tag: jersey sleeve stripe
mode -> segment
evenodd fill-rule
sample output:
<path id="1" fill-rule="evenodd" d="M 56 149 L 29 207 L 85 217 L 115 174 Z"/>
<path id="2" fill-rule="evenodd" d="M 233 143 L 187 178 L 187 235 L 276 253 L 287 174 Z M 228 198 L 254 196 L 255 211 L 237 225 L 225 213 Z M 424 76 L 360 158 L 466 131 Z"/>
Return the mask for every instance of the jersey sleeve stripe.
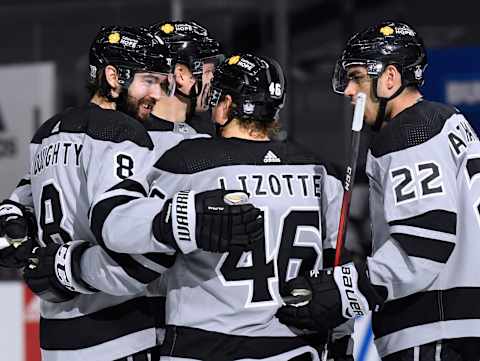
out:
<path id="1" fill-rule="evenodd" d="M 165 354 L 168 358 L 184 360 L 272 360 L 276 359 L 289 360 L 312 360 L 312 344 L 320 345 L 322 337 L 317 333 L 310 335 L 313 342 L 303 337 L 284 337 L 274 336 L 252 337 L 209 331 L 198 328 L 175 325 L 167 325 L 166 337 L 162 346 L 161 353 L 163 357 L 164 350 L 168 350 Z M 173 328 L 175 332 L 170 332 L 169 328 Z M 283 357 L 278 355 L 284 354 Z"/>
<path id="2" fill-rule="evenodd" d="M 102 234 L 103 226 L 107 218 L 113 209 L 118 206 L 125 204 L 133 200 L 138 199 L 138 197 L 128 196 L 123 195 L 121 196 L 117 196 L 105 199 L 99 202 L 92 208 L 90 224 L 91 229 L 96 238 L 97 242 L 104 248 L 107 249 Z"/>
<path id="3" fill-rule="evenodd" d="M 390 234 L 402 234 L 415 236 L 420 235 L 425 238 L 449 242 L 456 243 L 457 237 L 453 234 L 435 231 L 423 228 L 419 228 L 410 226 L 398 225 L 390 227 Z"/>
<path id="4" fill-rule="evenodd" d="M 453 234 L 456 234 L 457 213 L 444 210 L 433 210 L 413 217 L 397 220 L 389 222 L 389 226 L 398 225 L 405 225 L 428 229 L 441 232 Z"/>
<path id="5" fill-rule="evenodd" d="M 17 188 L 19 188 L 27 185 L 31 185 L 31 180 L 26 178 L 22 178 L 24 179 L 21 179 L 17 186 Z"/>
<path id="6" fill-rule="evenodd" d="M 137 254 L 132 254 L 131 257 L 140 264 L 144 267 L 159 273 L 160 274 L 166 271 L 168 268 L 160 264 L 149 259 L 143 255 Z"/>
<path id="7" fill-rule="evenodd" d="M 374 312 L 372 325 L 375 336 L 377 338 L 415 326 L 442 321 L 468 319 L 480 319 L 480 303 L 471 301 L 480 298 L 480 288 L 476 287 L 459 287 L 446 290 L 438 290 L 415 293 L 415 294 L 398 299 L 386 302 L 383 307 L 381 312 Z M 456 305 L 445 312 L 439 307 L 443 304 Z"/>
<path id="8" fill-rule="evenodd" d="M 454 249 L 455 243 L 443 241 L 417 236 L 407 234 L 395 233 L 390 234 L 402 247 L 405 252 L 410 256 L 428 259 L 437 262 L 446 263 Z"/>
<path id="9" fill-rule="evenodd" d="M 147 197 L 147 192 L 142 185 L 142 184 L 136 181 L 129 179 L 125 179 L 108 190 L 108 191 L 119 190 L 125 190 L 131 192 L 135 192 L 140 194 L 145 197 Z"/>
<path id="10" fill-rule="evenodd" d="M 115 252 L 108 250 L 106 250 L 109 256 L 126 272 L 128 276 L 146 285 L 160 276 L 162 272 L 158 272 L 157 270 L 153 270 L 144 266 L 136 261 L 132 256 Z"/>
<path id="11" fill-rule="evenodd" d="M 480 159 L 478 158 L 472 158 L 467 162 L 466 163 L 466 167 L 470 180 L 477 174 L 480 173 Z"/>
<path id="12" fill-rule="evenodd" d="M 148 254 L 143 254 L 143 256 L 156 263 L 163 266 L 168 268 L 172 267 L 174 263 L 176 258 L 176 254 L 172 255 L 170 255 L 159 253 L 146 253 Z"/>

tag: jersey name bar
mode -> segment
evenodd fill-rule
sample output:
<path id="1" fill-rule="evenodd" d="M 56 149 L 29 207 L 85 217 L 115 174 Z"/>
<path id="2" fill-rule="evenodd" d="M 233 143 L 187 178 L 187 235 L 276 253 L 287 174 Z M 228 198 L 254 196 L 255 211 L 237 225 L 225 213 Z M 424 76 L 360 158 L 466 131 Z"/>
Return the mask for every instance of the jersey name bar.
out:
<path id="1" fill-rule="evenodd" d="M 239 189 L 239 187 L 245 192 L 252 196 L 253 195 L 261 197 L 280 196 L 288 196 L 293 197 L 297 196 L 310 197 L 321 197 L 321 175 L 303 174 L 271 174 L 267 175 L 259 174 L 250 174 L 248 175 L 237 175 L 232 184 L 228 184 L 224 178 L 219 178 L 219 186 L 224 189 Z"/>
<path id="2" fill-rule="evenodd" d="M 65 166 L 74 161 L 77 168 L 80 164 L 80 157 L 83 145 L 81 143 L 65 142 L 57 142 L 39 148 L 33 159 L 32 167 L 33 175 L 37 175 L 49 167 L 58 165 L 59 163 Z"/>

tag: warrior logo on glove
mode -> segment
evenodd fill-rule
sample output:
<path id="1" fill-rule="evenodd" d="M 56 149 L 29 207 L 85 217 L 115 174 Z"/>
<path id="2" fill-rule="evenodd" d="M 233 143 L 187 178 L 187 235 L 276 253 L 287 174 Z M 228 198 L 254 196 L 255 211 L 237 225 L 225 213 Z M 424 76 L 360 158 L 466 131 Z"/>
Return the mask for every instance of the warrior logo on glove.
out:
<path id="1" fill-rule="evenodd" d="M 198 193 L 191 191 L 181 191 L 175 194 L 172 199 L 167 201 L 162 211 L 154 221 L 154 233 L 156 238 L 162 242 L 166 242 L 185 254 L 201 249 L 205 251 L 222 253 L 231 251 L 236 248 L 249 248 L 256 242 L 264 240 L 264 222 L 260 210 L 248 202 L 249 196 L 241 191 L 229 191 L 221 189 L 217 189 Z"/>

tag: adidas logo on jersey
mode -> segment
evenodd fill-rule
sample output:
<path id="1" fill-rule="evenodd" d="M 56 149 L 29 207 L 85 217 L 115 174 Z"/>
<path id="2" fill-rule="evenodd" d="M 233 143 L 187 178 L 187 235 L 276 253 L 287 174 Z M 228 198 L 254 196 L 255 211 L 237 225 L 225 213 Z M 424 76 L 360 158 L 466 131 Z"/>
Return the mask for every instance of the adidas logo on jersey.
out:
<path id="1" fill-rule="evenodd" d="M 268 151 L 265 156 L 263 160 L 264 163 L 277 163 L 281 162 L 281 160 L 276 154 L 271 151 Z"/>

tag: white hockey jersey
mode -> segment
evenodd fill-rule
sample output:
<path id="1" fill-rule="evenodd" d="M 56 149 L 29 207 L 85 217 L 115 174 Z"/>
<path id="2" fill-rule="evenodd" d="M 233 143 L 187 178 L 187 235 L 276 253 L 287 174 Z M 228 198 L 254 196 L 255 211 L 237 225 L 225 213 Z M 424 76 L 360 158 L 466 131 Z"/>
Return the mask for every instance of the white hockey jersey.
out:
<path id="1" fill-rule="evenodd" d="M 103 109 L 91 103 L 83 107 L 68 109 L 45 122 L 35 134 L 31 143 L 31 161 L 29 175 L 21 181 L 11 198 L 24 204 L 33 203 L 39 228 L 39 240 L 44 243 L 55 242 L 60 244 L 76 238 L 96 242 L 89 226 L 88 214 L 91 203 L 97 194 L 105 191 L 123 179 L 134 174 L 144 164 L 151 164 L 153 143 L 140 123 L 122 113 Z M 110 360 L 120 358 L 156 345 L 155 318 L 156 307 L 150 307 L 148 299 L 141 294 L 119 297 L 99 293 L 90 295 L 81 295 L 70 301 L 62 303 L 41 302 L 40 339 L 43 361 Z"/>
<path id="2" fill-rule="evenodd" d="M 180 190 L 193 190 L 199 192 L 216 188 L 241 189 L 249 193 L 252 202 L 263 210 L 266 224 L 265 243 L 257 244 L 252 251 L 217 254 L 199 250 L 187 255 L 178 254 L 174 265 L 166 272 L 167 304 L 167 337 L 165 347 L 171 356 L 199 359 L 232 359 L 268 357 L 297 348 L 299 353 L 290 355 L 294 357 L 311 349 L 308 342 L 298 336 L 298 330 L 292 330 L 278 321 L 275 314 L 281 303 L 279 290 L 286 281 L 315 267 L 322 267 L 322 249 L 334 249 L 342 194 L 342 183 L 307 153 L 289 143 L 250 141 L 233 139 L 196 139 L 184 141 L 164 154 L 148 174 L 138 174 L 102 196 L 92 209 L 92 227 L 97 238 L 116 252 L 139 253 L 159 252 L 172 254 L 173 250 L 161 243 L 152 231 L 152 221 L 162 208 L 165 200 Z M 263 342 L 260 348 L 248 343 L 233 350 L 215 347 L 219 339 L 234 343 L 246 338 Z M 120 237 L 130 240 L 121 244 L 117 242 Z M 238 352 L 234 357 L 225 355 L 229 352 Z M 131 200 L 122 199 L 127 191 Z M 144 198 L 147 191 L 151 198 Z"/>
<path id="3" fill-rule="evenodd" d="M 480 197 L 480 144 L 476 135 L 465 118 L 454 108 L 437 103 L 422 101 L 400 113 L 381 130 L 368 155 L 367 172 L 370 182 L 370 204 L 373 227 L 373 253 L 368 262 L 372 283 L 386 288 L 389 295 L 382 311 L 373 314 L 373 328 L 378 352 L 383 356 L 414 346 L 446 338 L 469 337 L 480 337 L 480 278 L 477 273 L 480 244 L 478 237 L 480 233 L 480 210 L 478 206 Z"/>
<path id="4" fill-rule="evenodd" d="M 150 325 L 154 325 L 157 330 L 157 344 L 162 341 L 163 334 L 161 330 L 164 326 L 164 306 L 165 302 L 164 295 L 150 294 L 146 291 L 148 283 L 159 276 L 166 268 L 149 260 L 148 257 L 131 257 L 127 255 L 122 255 L 106 251 L 102 246 L 95 246 L 88 249 L 82 258 L 82 277 L 85 282 L 98 289 L 111 295 L 120 296 L 128 296 L 133 309 L 135 307 L 133 298 L 137 297 L 142 298 L 139 302 L 141 308 L 148 304 L 149 312 L 153 315 Z M 154 147 L 154 153 L 149 164 L 142 162 L 141 169 L 147 169 L 152 166 L 151 162 L 157 159 L 168 149 L 172 147 L 185 138 L 196 136 L 201 137 L 206 135 L 197 135 L 196 130 L 185 123 L 172 123 L 156 117 L 152 115 L 148 120 L 142 123 L 149 135 Z M 26 176 L 20 181 L 10 198 L 33 209 L 32 189 L 29 171 Z M 145 341 L 139 344 L 136 338 L 130 337 L 125 343 L 125 351 L 119 350 L 124 356 L 129 355 L 143 345 Z M 102 360 L 112 358 L 100 348 L 96 354 L 96 359 Z M 56 352 L 56 357 L 70 357 L 67 352 Z M 166 258 L 165 265 L 170 266 L 173 260 Z M 53 352 L 49 351 L 46 357 L 53 357 Z M 110 296 L 104 296 L 96 295 L 97 298 L 110 298 Z M 36 150 L 37 146 L 32 144 L 32 153 Z M 150 347 L 154 345 L 151 338 L 148 343 Z M 118 182 L 121 177 L 109 181 Z M 148 266 L 153 267 L 154 272 L 149 271 Z M 127 145 L 124 149 L 128 149 L 132 145 Z M 90 237 L 82 238 L 91 241 Z M 132 347 L 127 346 L 130 341 Z M 43 350 L 44 356 L 48 352 Z M 60 361 L 65 358 L 56 358 Z M 103 309 L 106 314 L 108 309 Z M 85 312 L 79 311 L 80 315 Z M 155 261 L 159 258 L 153 257 Z M 115 147 L 122 148 L 115 144 Z"/>

